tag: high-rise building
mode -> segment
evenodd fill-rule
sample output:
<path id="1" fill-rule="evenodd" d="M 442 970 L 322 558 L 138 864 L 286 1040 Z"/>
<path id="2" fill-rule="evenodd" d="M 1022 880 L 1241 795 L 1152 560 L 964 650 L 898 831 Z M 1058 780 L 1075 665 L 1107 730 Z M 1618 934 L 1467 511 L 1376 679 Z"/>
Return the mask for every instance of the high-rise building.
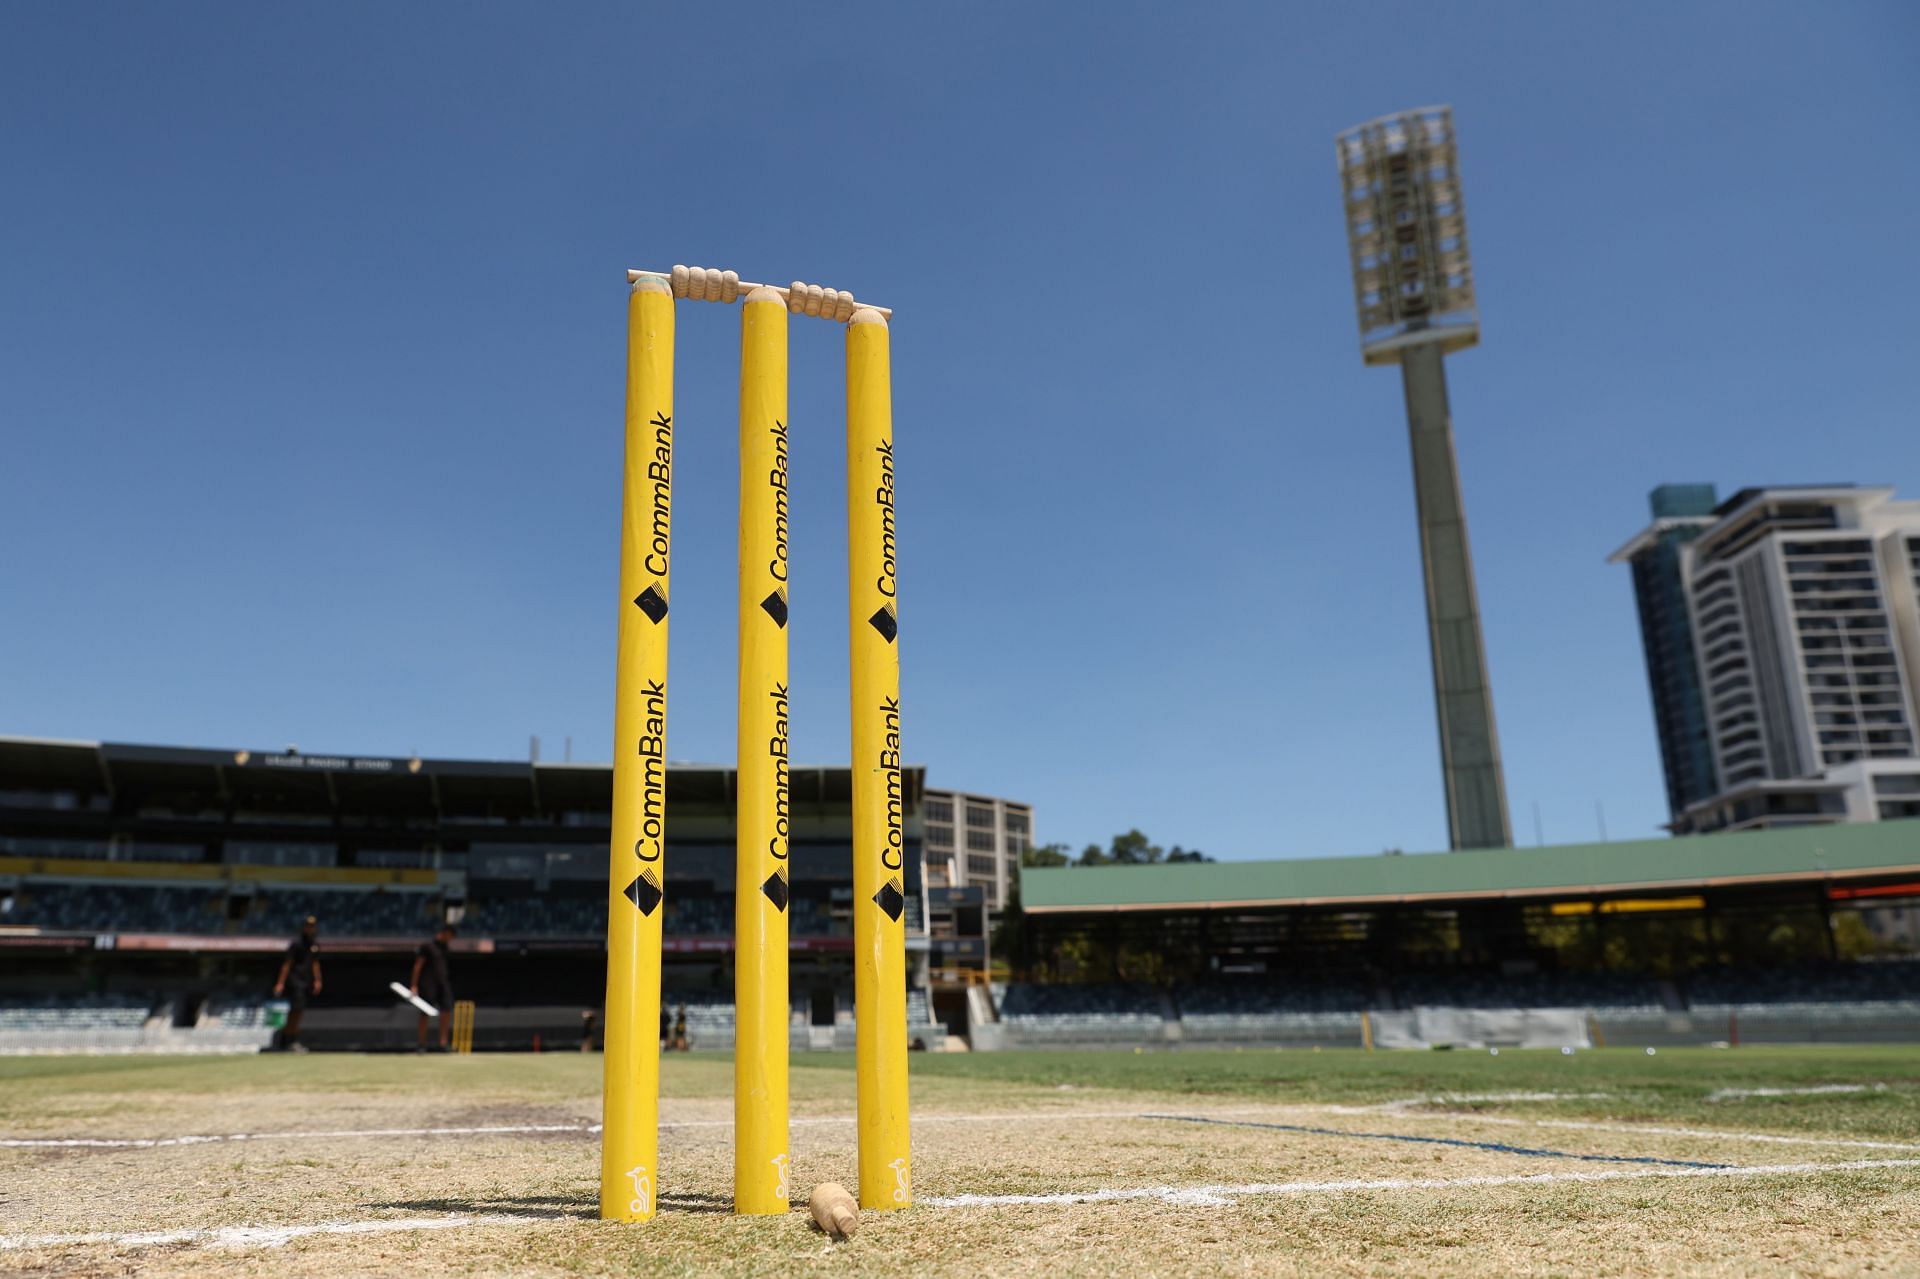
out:
<path id="1" fill-rule="evenodd" d="M 922 803 L 927 882 L 931 888 L 981 887 L 987 909 L 997 912 L 1006 904 L 1018 878 L 1022 856 L 1032 844 L 1032 810 L 1029 804 L 955 791 L 926 791 Z"/>
<path id="2" fill-rule="evenodd" d="M 1478 323 L 1450 107 L 1430 107 L 1376 119 L 1343 132 L 1336 138 L 1363 358 L 1367 364 L 1400 364 L 1408 415 L 1438 723 L 1451 848 L 1511 846 L 1510 823 L 1453 437 L 1442 356 L 1477 343 Z"/>
<path id="3" fill-rule="evenodd" d="M 1920 815 L 1920 502 L 1895 502 L 1890 488 L 1820 485 L 1748 488 L 1713 506 L 1706 486 L 1672 486 L 1654 491 L 1654 522 L 1611 557 L 1632 565 L 1674 830 L 1681 833 Z"/>
<path id="4" fill-rule="evenodd" d="M 1631 568 L 1670 811 L 1676 815 L 1715 792 L 1716 780 L 1699 669 L 1695 653 L 1681 548 L 1714 522 L 1715 490 L 1711 484 L 1673 484 L 1657 487 L 1650 496 L 1653 522 L 1612 557 L 1612 562 L 1628 562 Z"/>

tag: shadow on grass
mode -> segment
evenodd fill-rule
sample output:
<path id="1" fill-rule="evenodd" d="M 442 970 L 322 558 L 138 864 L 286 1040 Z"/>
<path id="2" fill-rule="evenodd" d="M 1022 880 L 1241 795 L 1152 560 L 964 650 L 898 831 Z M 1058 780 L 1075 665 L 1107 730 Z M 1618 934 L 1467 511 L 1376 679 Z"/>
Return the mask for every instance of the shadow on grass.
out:
<path id="1" fill-rule="evenodd" d="M 598 1214 L 598 1203 L 572 1196 L 523 1196 L 519 1197 L 478 1197 L 465 1199 L 443 1198 L 369 1202 L 361 1206 L 372 1209 L 449 1213 L 511 1213 L 556 1219 L 595 1219 Z"/>
<path id="2" fill-rule="evenodd" d="M 370 1202 L 361 1206 L 372 1209 L 450 1213 L 514 1213 L 560 1220 L 573 1219 L 596 1220 L 599 1214 L 598 1202 L 573 1196 L 545 1196 L 450 1198 Z M 711 1194 L 686 1193 L 661 1195 L 656 1206 L 662 1210 L 696 1213 L 731 1213 L 734 1205 L 730 1196 Z"/>

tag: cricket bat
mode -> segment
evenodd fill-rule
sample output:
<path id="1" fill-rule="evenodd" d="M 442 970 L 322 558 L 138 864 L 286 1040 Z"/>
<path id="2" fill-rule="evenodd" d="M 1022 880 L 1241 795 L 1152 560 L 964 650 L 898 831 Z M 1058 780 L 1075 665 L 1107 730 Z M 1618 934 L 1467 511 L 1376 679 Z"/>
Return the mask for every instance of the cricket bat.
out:
<path id="1" fill-rule="evenodd" d="M 413 992 L 405 985 L 397 981 L 388 983 L 391 991 L 402 1000 L 410 1004 L 423 1014 L 433 1017 L 439 1016 L 439 1010 L 433 1005 Z"/>

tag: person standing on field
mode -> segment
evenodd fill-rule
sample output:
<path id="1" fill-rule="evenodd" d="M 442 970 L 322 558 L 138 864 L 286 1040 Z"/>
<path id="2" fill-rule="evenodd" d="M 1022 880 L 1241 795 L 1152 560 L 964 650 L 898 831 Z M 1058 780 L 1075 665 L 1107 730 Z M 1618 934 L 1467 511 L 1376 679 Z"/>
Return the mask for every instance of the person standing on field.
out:
<path id="1" fill-rule="evenodd" d="M 286 998 L 289 1003 L 288 1019 L 280 1034 L 280 1046 L 283 1051 L 305 1052 L 306 1048 L 297 1041 L 308 997 L 318 997 L 322 988 L 322 974 L 318 954 L 316 916 L 307 916 L 300 934 L 289 946 L 272 990 L 275 998 Z"/>
<path id="2" fill-rule="evenodd" d="M 423 998 L 438 1009 L 438 1047 L 441 1052 L 449 1049 L 450 1019 L 454 998 L 449 966 L 450 944 L 456 933 L 453 925 L 443 923 L 434 936 L 418 948 L 410 980 L 412 994 Z M 418 1051 L 427 1051 L 429 1017 L 423 1013 L 418 1018 Z"/>

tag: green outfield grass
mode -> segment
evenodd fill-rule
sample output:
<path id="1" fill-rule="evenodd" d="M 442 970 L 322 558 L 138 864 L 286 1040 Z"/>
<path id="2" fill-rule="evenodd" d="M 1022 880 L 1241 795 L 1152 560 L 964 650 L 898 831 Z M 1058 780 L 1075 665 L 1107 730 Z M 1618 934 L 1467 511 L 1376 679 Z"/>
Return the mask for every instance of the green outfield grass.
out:
<path id="1" fill-rule="evenodd" d="M 1330 1051 L 1016 1052 L 993 1054 L 915 1054 L 910 1060 L 916 1091 L 948 1100 L 971 1094 L 989 1102 L 993 1085 L 1267 1101 L 1366 1105 L 1426 1095 L 1457 1109 L 1670 1122 L 1679 1120 L 1869 1134 L 1920 1141 L 1920 1049 L 1903 1046 L 1767 1047 L 1731 1049 L 1594 1049 L 1567 1056 L 1548 1050 L 1386 1052 Z M 404 1092 L 412 1086 L 402 1058 L 338 1054 L 207 1059 L 178 1057 L 0 1058 L 0 1123 L 31 1117 L 52 1104 L 72 1104 L 97 1117 L 137 1105 L 134 1095 L 274 1092 L 289 1086 L 374 1094 Z M 596 1054 L 478 1055 L 463 1065 L 470 1087 L 509 1096 L 535 1089 L 557 1099 L 598 1098 L 600 1059 Z M 694 1052 L 668 1060 L 683 1068 L 669 1074 L 670 1095 L 708 1099 L 730 1095 L 730 1057 Z M 797 1098 L 851 1094 L 852 1054 L 796 1054 L 792 1071 Z M 1788 1089 L 1864 1084 L 1867 1092 L 1738 1097 L 1706 1102 L 1720 1090 Z M 1568 1093 L 1553 1100 L 1472 1101 L 1472 1093 Z"/>

